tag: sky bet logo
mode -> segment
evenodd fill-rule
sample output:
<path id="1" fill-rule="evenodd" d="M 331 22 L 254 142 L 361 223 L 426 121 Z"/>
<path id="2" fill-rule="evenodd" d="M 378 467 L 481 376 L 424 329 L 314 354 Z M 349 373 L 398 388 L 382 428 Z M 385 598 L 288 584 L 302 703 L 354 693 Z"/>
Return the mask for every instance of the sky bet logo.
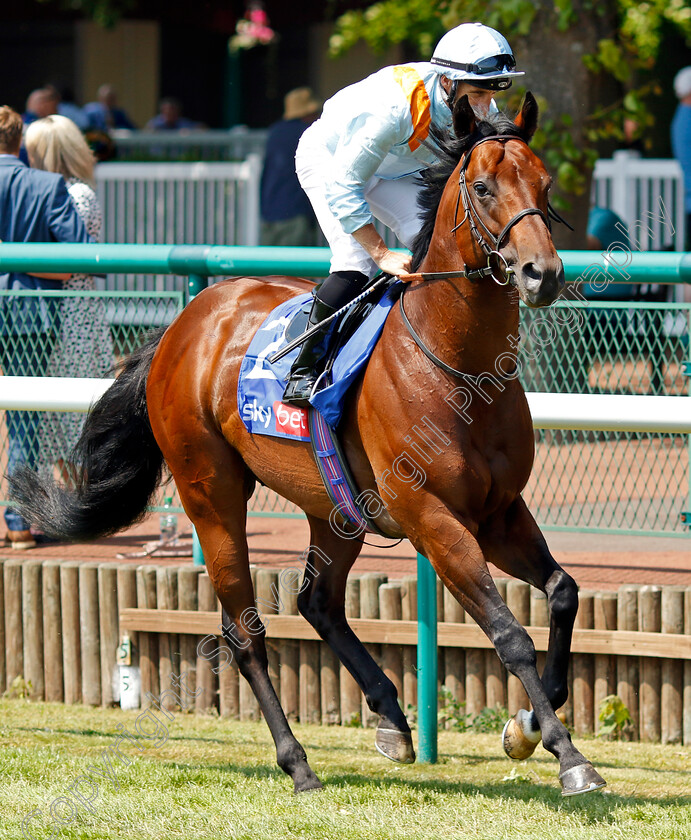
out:
<path id="1" fill-rule="evenodd" d="M 255 398 L 250 402 L 244 404 L 242 409 L 243 419 L 248 422 L 254 424 L 262 424 L 265 429 L 268 429 L 272 416 L 271 408 L 260 406 Z"/>
<path id="2" fill-rule="evenodd" d="M 285 405 L 279 401 L 273 402 L 273 408 L 276 418 L 276 431 L 284 434 L 293 435 L 302 438 L 309 438 L 309 434 L 307 416 L 306 410 L 298 407 Z"/>
<path id="3" fill-rule="evenodd" d="M 250 402 L 245 403 L 242 410 L 243 420 L 254 425 L 261 425 L 264 429 L 269 430 L 273 415 L 276 420 L 276 432 L 303 439 L 309 439 L 309 433 L 307 417 L 307 413 L 304 409 L 283 404 L 279 401 L 273 402 L 273 408 L 260 405 L 255 398 Z"/>

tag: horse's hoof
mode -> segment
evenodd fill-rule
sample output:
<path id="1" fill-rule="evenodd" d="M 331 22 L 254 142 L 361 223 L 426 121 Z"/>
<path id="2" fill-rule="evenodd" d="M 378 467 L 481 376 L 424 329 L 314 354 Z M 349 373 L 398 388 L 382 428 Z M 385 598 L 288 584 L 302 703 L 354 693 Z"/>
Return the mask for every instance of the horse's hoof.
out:
<path id="1" fill-rule="evenodd" d="M 375 736 L 375 746 L 380 753 L 391 760 L 400 763 L 414 763 L 416 758 L 413 746 L 411 734 L 388 728 L 384 728 L 378 727 Z"/>
<path id="2" fill-rule="evenodd" d="M 509 758 L 516 760 L 524 760 L 532 755 L 541 739 L 541 730 L 531 728 L 531 713 L 521 708 L 515 715 L 507 721 L 502 734 L 502 743 L 504 751 Z"/>
<path id="3" fill-rule="evenodd" d="M 601 788 L 605 786 L 606 782 L 594 768 L 590 762 L 573 767 L 560 774 L 559 779 L 562 784 L 562 796 L 572 796 L 593 791 Z"/>
<path id="4" fill-rule="evenodd" d="M 313 773 L 299 780 L 294 780 L 294 793 L 297 794 L 320 790 L 323 788 L 322 784 L 316 775 Z"/>

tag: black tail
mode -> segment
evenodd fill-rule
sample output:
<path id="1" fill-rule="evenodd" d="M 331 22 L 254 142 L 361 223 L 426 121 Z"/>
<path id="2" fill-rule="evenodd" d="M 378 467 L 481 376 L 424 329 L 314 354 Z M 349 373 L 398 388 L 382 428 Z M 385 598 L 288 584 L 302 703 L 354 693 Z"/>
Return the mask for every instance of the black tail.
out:
<path id="1" fill-rule="evenodd" d="M 163 458 L 150 427 L 146 402 L 146 381 L 153 355 L 165 329 L 160 329 L 151 335 L 145 344 L 127 358 L 115 382 L 92 408 L 71 457 L 77 472 L 75 489 L 68 489 L 58 484 L 50 477 L 41 476 L 24 464 L 9 477 L 10 497 L 13 508 L 19 510 L 23 517 L 50 536 L 77 542 L 112 534 L 143 518 L 147 506 L 161 479 Z"/>

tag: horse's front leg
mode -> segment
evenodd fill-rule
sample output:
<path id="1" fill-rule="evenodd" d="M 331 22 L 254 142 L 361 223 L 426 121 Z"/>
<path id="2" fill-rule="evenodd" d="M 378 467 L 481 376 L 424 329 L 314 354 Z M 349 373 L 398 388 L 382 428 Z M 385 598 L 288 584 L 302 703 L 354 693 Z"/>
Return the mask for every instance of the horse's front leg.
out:
<path id="1" fill-rule="evenodd" d="M 547 594 L 550 622 L 549 640 L 545 665 L 542 675 L 542 684 L 554 710 L 564 705 L 568 696 L 567 676 L 573 627 L 578 607 L 578 588 L 574 580 L 554 560 L 538 527 L 520 496 L 505 513 L 488 521 L 478 531 L 478 542 L 487 561 L 513 577 L 523 580 Z M 508 723 L 504 731 L 504 747 L 509 757 L 521 760 L 531 755 L 540 740 L 540 731 L 535 713 L 521 710 Z"/>
<path id="2" fill-rule="evenodd" d="M 454 513 L 433 497 L 427 497 L 419 507 L 419 517 L 412 537 L 416 547 L 426 555 L 447 587 L 491 640 L 504 666 L 521 681 L 532 704 L 545 748 L 558 758 L 560 766 L 560 779 L 564 795 L 583 793 L 603 786 L 605 782 L 572 742 L 569 733 L 556 715 L 536 668 L 536 652 L 530 636 L 514 617 L 502 599 L 491 577 L 480 545 L 471 531 L 472 523 L 462 523 Z"/>

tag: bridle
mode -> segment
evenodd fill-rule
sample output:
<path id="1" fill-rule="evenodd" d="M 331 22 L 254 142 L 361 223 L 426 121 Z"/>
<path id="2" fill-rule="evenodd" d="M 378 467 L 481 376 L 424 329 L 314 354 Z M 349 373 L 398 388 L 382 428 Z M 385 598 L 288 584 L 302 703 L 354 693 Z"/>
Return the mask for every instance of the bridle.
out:
<path id="1" fill-rule="evenodd" d="M 528 145 L 524 138 L 514 135 L 490 135 L 475 142 L 465 154 L 459 173 L 459 187 L 454 214 L 454 225 L 449 233 L 453 234 L 467 222 L 473 236 L 487 258 L 487 266 L 477 269 L 466 269 L 454 271 L 422 273 L 421 277 L 426 280 L 437 279 L 451 279 L 457 277 L 466 277 L 472 281 L 476 281 L 490 275 L 498 285 L 506 285 L 513 282 L 515 273 L 501 252 L 501 248 L 513 227 L 526 216 L 537 215 L 542 219 L 551 234 L 551 220 L 566 224 L 568 228 L 573 229 L 554 209 L 548 201 L 548 214 L 535 207 L 523 209 L 512 218 L 497 236 L 488 228 L 473 201 L 466 180 L 466 175 L 473 151 L 484 142 L 495 141 L 505 143 L 513 139 Z M 457 222 L 459 210 L 462 203 L 464 215 L 461 221 Z"/>
<path id="2" fill-rule="evenodd" d="M 459 172 L 459 189 L 454 214 L 454 226 L 449 233 L 453 234 L 467 221 L 473 236 L 487 258 L 487 266 L 477 269 L 450 270 L 445 272 L 422 272 L 417 275 L 423 280 L 451 279 L 465 276 L 473 282 L 490 275 L 498 285 L 504 286 L 512 282 L 515 274 L 500 250 L 504 241 L 514 226 L 526 216 L 537 215 L 542 219 L 551 234 L 551 220 L 566 224 L 572 230 L 571 226 L 554 209 L 548 201 L 548 214 L 535 207 L 525 208 L 515 215 L 496 236 L 486 225 L 472 200 L 466 181 L 466 174 L 473 151 L 484 142 L 495 141 L 505 143 L 512 139 L 527 144 L 523 138 L 513 135 L 492 135 L 480 139 L 472 145 L 466 153 Z M 429 349 L 411 323 L 404 309 L 403 298 L 408 287 L 406 283 L 403 287 L 399 300 L 400 313 L 407 330 L 419 348 L 435 365 L 454 377 L 467 381 L 473 384 L 478 384 L 486 374 L 475 376 L 456 369 L 446 364 Z M 517 377 L 516 369 L 506 374 L 499 374 L 496 378 L 500 380 L 511 380 Z M 464 210 L 463 219 L 457 223 L 457 219 L 461 202 Z M 478 222 L 485 235 L 478 229 Z M 497 272 L 504 278 L 498 279 Z M 503 267 L 496 261 L 501 260 Z"/>

